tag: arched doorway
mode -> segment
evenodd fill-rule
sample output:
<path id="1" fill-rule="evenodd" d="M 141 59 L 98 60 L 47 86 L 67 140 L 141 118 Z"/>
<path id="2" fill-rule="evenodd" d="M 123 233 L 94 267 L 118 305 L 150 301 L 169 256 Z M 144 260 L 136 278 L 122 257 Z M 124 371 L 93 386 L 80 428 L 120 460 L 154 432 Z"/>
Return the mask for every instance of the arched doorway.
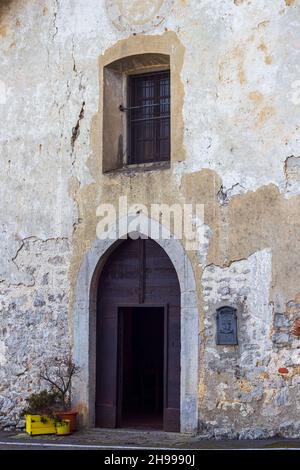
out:
<path id="1" fill-rule="evenodd" d="M 123 242 L 132 232 L 128 233 L 127 228 L 136 215 L 127 214 L 121 218 L 112 226 L 108 236 L 95 239 L 83 257 L 76 281 L 75 297 L 72 326 L 73 332 L 73 359 L 79 367 L 79 373 L 72 384 L 73 398 L 73 404 L 79 411 L 80 425 L 95 427 L 96 359 L 96 326 L 98 281 L 106 261 L 117 245 Z M 141 236 L 150 237 L 152 232 L 161 234 L 159 238 L 155 239 L 158 245 L 166 252 L 176 271 L 179 280 L 181 295 L 180 304 L 180 327 L 181 331 L 180 372 L 180 431 L 186 433 L 196 433 L 198 428 L 198 396 L 199 362 L 199 350 L 201 339 L 199 335 L 199 315 L 197 304 L 196 282 L 191 262 L 181 242 L 172 235 L 169 230 L 157 221 L 141 214 L 140 219 L 141 223 L 139 232 Z"/>
<path id="2" fill-rule="evenodd" d="M 126 239 L 113 251 L 104 264 L 98 283 L 96 333 L 96 373 L 95 416 L 96 426 L 105 427 L 129 427 L 151 429 L 162 429 L 166 431 L 180 431 L 180 286 L 174 266 L 165 251 L 154 240 L 141 238 L 137 240 Z"/>

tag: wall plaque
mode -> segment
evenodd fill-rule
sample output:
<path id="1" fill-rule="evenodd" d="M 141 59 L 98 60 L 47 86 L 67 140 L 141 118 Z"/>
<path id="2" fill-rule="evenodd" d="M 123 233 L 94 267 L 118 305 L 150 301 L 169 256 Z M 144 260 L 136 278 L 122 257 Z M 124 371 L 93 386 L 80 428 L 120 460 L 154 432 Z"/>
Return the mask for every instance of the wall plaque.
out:
<path id="1" fill-rule="evenodd" d="M 228 306 L 224 306 L 217 309 L 216 322 L 217 320 L 217 332 L 216 341 L 218 345 L 238 345 L 237 334 L 237 320 L 236 309 Z"/>
<path id="2" fill-rule="evenodd" d="M 151 30 L 165 21 L 165 19 L 170 13 L 174 3 L 174 0 L 106 0 L 106 9 L 109 17 L 116 28 L 121 31 L 126 31 L 139 33 Z"/>

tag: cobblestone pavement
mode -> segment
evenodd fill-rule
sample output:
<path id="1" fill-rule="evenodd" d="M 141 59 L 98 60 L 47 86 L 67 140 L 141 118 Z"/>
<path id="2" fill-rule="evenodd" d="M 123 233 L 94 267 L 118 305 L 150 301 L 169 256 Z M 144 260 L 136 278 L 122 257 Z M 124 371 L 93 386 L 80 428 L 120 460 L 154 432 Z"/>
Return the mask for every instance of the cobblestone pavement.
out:
<path id="1" fill-rule="evenodd" d="M 269 449 L 276 449 L 283 448 L 300 449 L 300 440 L 285 440 L 280 438 L 276 439 L 262 440 L 203 440 L 196 436 L 173 433 L 158 432 L 154 431 L 149 432 L 145 431 L 122 430 L 90 429 L 91 430 L 77 432 L 69 436 L 62 436 L 52 435 L 31 437 L 25 433 L 5 432 L 0 432 L 0 449 L 58 449 L 87 449 L 91 448 L 116 449 L 125 448 L 132 449 L 137 448 L 170 449 Z"/>

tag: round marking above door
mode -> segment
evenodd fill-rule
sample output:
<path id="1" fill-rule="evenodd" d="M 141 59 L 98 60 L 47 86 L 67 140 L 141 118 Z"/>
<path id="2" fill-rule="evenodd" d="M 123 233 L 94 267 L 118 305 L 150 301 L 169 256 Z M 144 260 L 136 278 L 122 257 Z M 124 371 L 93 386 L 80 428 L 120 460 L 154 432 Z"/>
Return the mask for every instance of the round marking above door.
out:
<path id="1" fill-rule="evenodd" d="M 144 32 L 154 28 L 163 22 L 170 11 L 175 0 L 106 0 L 106 7 L 109 17 L 116 28 L 121 31 L 140 32 Z"/>

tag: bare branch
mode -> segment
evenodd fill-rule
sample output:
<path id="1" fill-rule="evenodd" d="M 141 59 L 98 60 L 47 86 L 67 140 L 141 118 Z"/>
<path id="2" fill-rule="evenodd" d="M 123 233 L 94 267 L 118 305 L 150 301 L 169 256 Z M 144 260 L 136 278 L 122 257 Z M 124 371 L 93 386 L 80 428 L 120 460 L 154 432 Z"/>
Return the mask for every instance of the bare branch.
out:
<path id="1" fill-rule="evenodd" d="M 71 356 L 64 356 L 62 357 L 56 357 L 50 358 L 45 361 L 42 371 L 40 373 L 40 378 L 44 380 L 49 383 L 51 387 L 57 391 L 64 408 L 66 408 L 70 405 L 71 401 L 71 387 L 72 379 L 79 371 L 79 367 L 73 363 Z"/>

